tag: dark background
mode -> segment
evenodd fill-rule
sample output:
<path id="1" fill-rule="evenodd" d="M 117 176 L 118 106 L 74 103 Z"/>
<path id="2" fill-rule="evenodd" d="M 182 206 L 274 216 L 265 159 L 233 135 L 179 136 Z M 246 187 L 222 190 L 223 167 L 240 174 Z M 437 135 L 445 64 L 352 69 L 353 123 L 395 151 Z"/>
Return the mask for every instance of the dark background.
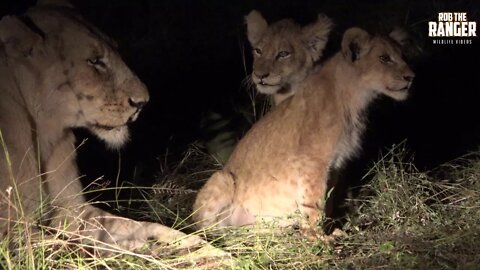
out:
<path id="1" fill-rule="evenodd" d="M 424 171 L 467 153 L 478 150 L 480 139 L 480 105 L 479 38 L 473 38 L 473 45 L 433 45 L 427 34 L 429 20 L 435 21 L 439 12 L 466 11 L 470 21 L 479 21 L 479 0 L 417 1 L 411 0 L 375 1 L 267 0 L 263 1 L 215 0 L 182 1 L 140 0 L 81 0 L 73 2 L 84 16 L 103 31 L 118 41 L 121 53 L 127 63 L 150 88 L 151 101 L 132 128 L 132 141 L 121 153 L 120 179 L 127 179 L 139 185 L 151 185 L 160 169 L 160 161 L 166 156 L 174 164 L 192 142 L 209 139 L 200 123 L 212 111 L 232 120 L 232 126 L 240 137 L 250 124 L 239 114 L 239 110 L 249 109 L 249 95 L 242 82 L 251 70 L 251 58 L 250 49 L 244 33 L 243 17 L 252 9 L 258 9 L 269 22 L 289 17 L 303 24 L 314 21 L 318 12 L 326 13 L 336 24 L 327 49 L 327 56 L 337 51 L 343 30 L 352 26 L 360 26 L 372 32 L 388 32 L 395 26 L 404 26 L 412 35 L 412 47 L 407 55 L 416 75 L 410 97 L 406 102 L 397 103 L 385 98 L 379 99 L 371 108 L 362 156 L 351 162 L 345 173 L 352 183 L 357 182 L 374 160 L 391 145 L 406 140 L 406 146 L 414 157 L 415 166 Z M 103 175 L 112 182 L 118 173 L 119 153 L 108 151 L 97 139 L 82 131 L 77 131 L 78 138 L 88 138 L 87 144 L 80 149 L 79 164 L 88 181 Z M 24 12 L 35 1 L 13 0 L 9 1 L 1 0 L 0 15 Z"/>

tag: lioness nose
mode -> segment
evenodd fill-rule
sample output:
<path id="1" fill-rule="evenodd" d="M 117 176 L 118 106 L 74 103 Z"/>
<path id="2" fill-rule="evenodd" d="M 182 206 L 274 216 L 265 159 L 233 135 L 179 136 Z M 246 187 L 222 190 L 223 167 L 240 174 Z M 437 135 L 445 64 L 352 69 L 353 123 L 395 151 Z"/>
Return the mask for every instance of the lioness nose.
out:
<path id="1" fill-rule="evenodd" d="M 129 98 L 129 105 L 138 109 L 142 109 L 146 104 L 147 102 L 145 100 L 141 99 L 142 100 L 138 99 L 138 100 L 134 98 Z"/>
<path id="2" fill-rule="evenodd" d="M 413 81 L 414 76 L 413 75 L 409 75 L 407 76 L 403 76 L 404 80 L 408 81 L 409 82 Z"/>

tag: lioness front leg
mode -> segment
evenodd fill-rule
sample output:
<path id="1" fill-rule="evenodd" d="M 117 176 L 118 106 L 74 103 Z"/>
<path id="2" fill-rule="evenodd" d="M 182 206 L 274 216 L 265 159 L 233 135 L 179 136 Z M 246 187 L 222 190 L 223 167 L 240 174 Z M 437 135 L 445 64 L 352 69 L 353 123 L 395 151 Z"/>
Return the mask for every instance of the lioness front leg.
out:
<path id="1" fill-rule="evenodd" d="M 51 197 L 51 203 L 54 208 L 53 218 L 50 224 L 55 230 L 62 231 L 75 238 L 88 240 L 96 246 L 108 250 L 114 250 L 116 246 L 133 251 L 141 247 L 150 240 L 174 245 L 180 249 L 188 249 L 197 248 L 201 245 L 205 245 L 204 249 L 215 255 L 227 254 L 211 246 L 198 236 L 185 234 L 181 232 L 163 225 L 149 222 L 141 222 L 111 214 L 87 203 L 82 194 L 82 187 L 77 175 L 73 133 L 69 138 L 58 143 L 52 153 L 51 158 L 48 162 L 46 180 Z"/>
<path id="2" fill-rule="evenodd" d="M 155 223 L 138 221 L 114 215 L 90 205 L 85 205 L 82 209 L 79 219 L 82 224 L 81 230 L 79 233 L 83 236 L 91 237 L 95 242 L 96 246 L 102 246 L 117 245 L 125 249 L 133 251 L 141 248 L 149 241 L 156 241 L 167 244 L 176 249 L 191 251 L 199 248 L 203 246 L 210 251 L 215 251 L 215 255 L 224 255 L 227 254 L 210 246 L 206 241 L 195 235 L 187 235 L 184 233 L 160 224 Z"/>

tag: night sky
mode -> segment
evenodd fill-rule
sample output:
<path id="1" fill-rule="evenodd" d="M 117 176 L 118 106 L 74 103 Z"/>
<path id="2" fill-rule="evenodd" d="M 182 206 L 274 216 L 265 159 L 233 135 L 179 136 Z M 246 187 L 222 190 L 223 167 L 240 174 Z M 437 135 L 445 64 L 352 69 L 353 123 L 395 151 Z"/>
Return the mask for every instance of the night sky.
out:
<path id="1" fill-rule="evenodd" d="M 151 183 L 160 168 L 158 158 L 168 154 L 171 162 L 178 160 L 191 143 L 208 138 L 201 124 L 206 115 L 214 111 L 232 120 L 231 126 L 240 136 L 250 125 L 238 111 L 249 109 L 249 95 L 242 82 L 251 70 L 251 49 L 246 39 L 243 18 L 251 9 L 258 9 L 269 22 L 289 17 L 303 24 L 314 21 L 318 13 L 326 13 L 336 24 L 327 47 L 327 56 L 338 50 L 343 31 L 352 26 L 360 26 L 371 32 L 387 33 L 395 26 L 402 26 L 412 34 L 412 47 L 406 54 L 416 75 L 410 97 L 406 102 L 398 103 L 382 97 L 369 110 L 369 122 L 365 138 L 363 154 L 348 165 L 346 174 L 355 180 L 359 178 L 378 156 L 393 144 L 406 140 L 406 146 L 413 155 L 416 166 L 425 171 L 444 162 L 478 149 L 480 138 L 480 68 L 480 38 L 472 38 L 473 45 L 434 45 L 428 35 L 428 21 L 436 21 L 439 12 L 466 12 L 470 21 L 480 21 L 480 4 L 479 0 L 445 1 L 417 1 L 411 0 L 375 1 L 267 0 L 263 1 L 217 0 L 184 1 L 180 0 L 109 0 L 73 1 L 84 16 L 104 32 L 118 41 L 121 53 L 127 63 L 149 87 L 151 100 L 136 123 L 132 125 L 132 141 L 121 153 L 121 177 L 142 185 Z M 103 175 L 113 181 L 118 171 L 118 153 L 107 150 L 101 143 L 87 133 L 80 130 L 76 133 L 79 139 L 88 138 L 87 144 L 80 149 L 79 163 L 85 178 L 91 180 Z M 35 1 L 1 0 L 0 15 L 20 13 Z"/>

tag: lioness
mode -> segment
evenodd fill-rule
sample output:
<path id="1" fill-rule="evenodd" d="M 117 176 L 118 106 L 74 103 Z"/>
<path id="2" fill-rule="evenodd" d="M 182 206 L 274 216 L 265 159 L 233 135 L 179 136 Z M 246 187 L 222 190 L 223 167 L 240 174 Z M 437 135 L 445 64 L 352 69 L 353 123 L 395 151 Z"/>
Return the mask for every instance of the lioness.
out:
<path id="1" fill-rule="evenodd" d="M 319 14 L 316 22 L 302 27 L 290 19 L 284 19 L 273 23 L 269 25 L 258 11 L 253 10 L 244 18 L 247 26 L 247 37 L 253 49 L 252 51 L 254 57 L 251 78 L 257 89 L 261 93 L 268 95 L 273 95 L 275 104 L 278 104 L 290 96 L 294 94 L 294 85 L 304 80 L 307 75 L 314 70 L 315 65 L 321 58 L 327 42 L 329 33 L 332 29 L 333 25 L 332 21 L 325 15 Z"/>
<path id="2" fill-rule="evenodd" d="M 129 139 L 127 124 L 136 120 L 142 108 L 149 100 L 149 95 L 145 86 L 125 64 L 108 38 L 80 17 L 66 2 L 62 5 L 38 4 L 22 16 L 4 16 L 0 22 L 0 197 L 0 232 L 3 238 L 7 237 L 17 222 L 31 224 L 38 221 L 55 228 L 89 237 L 92 241 L 115 245 L 132 250 L 141 246 L 149 239 L 170 242 L 181 238 L 179 246 L 187 247 L 205 242 L 196 236 L 187 237 L 182 233 L 159 224 L 135 221 L 113 215 L 87 204 L 84 199 L 75 158 L 75 139 L 71 129 L 78 127 L 86 128 L 113 148 L 119 148 Z M 43 201 L 50 205 L 41 207 Z"/>
<path id="3" fill-rule="evenodd" d="M 327 61 L 319 71 L 308 76 L 303 83 L 299 84 L 295 95 L 283 102 L 254 125 L 239 143 L 222 171 L 215 172 L 198 194 L 194 206 L 193 217 L 199 227 L 253 224 L 260 219 L 283 218 L 299 211 L 305 217 L 300 225 L 305 236 L 315 239 L 321 235 L 317 230 L 317 223 L 322 219 L 328 172 L 330 168 L 353 153 L 359 147 L 360 135 L 364 129 L 363 112 L 378 94 L 384 94 L 396 100 L 406 99 L 414 74 L 401 57 L 400 45 L 392 37 L 372 36 L 360 28 L 350 28 L 344 34 L 340 51 Z"/>

